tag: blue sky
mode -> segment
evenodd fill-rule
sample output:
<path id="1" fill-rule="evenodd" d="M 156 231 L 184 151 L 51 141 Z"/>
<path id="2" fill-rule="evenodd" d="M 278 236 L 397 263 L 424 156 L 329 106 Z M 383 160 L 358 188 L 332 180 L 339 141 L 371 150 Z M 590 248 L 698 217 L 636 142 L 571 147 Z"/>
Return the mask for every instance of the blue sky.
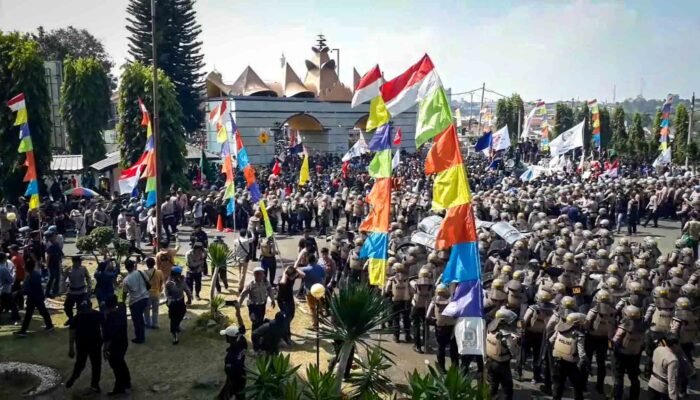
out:
<path id="1" fill-rule="evenodd" d="M 458 92 L 475 88 L 486 82 L 488 88 L 507 94 L 518 91 L 526 100 L 593 99 L 611 101 L 615 84 L 617 100 L 642 93 L 649 98 L 663 98 L 668 91 L 689 98 L 692 91 L 700 89 L 700 1 L 686 0 L 662 1 L 641 0 L 635 1 L 528 1 L 350 0 L 199 0 L 196 7 L 203 32 L 201 37 L 207 70 L 216 68 L 228 82 L 234 80 L 250 64 L 265 80 L 281 79 L 280 58 L 282 52 L 302 79 L 305 71 L 303 64 L 318 33 L 326 34 L 329 46 L 341 48 L 341 79 L 351 86 L 353 65 L 362 73 L 378 62 L 388 78 L 398 74 L 426 52 L 431 55 L 445 85 Z M 126 0 L 0 0 L 0 27 L 4 30 L 33 30 L 40 24 L 50 29 L 70 25 L 87 29 L 104 41 L 106 48 L 118 65 L 127 58 Z"/>

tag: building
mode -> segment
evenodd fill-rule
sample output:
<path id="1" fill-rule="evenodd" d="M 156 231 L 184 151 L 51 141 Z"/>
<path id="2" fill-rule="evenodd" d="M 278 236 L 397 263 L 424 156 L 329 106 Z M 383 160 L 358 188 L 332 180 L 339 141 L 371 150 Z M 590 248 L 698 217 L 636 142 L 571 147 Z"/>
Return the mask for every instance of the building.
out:
<path id="1" fill-rule="evenodd" d="M 286 145 L 289 135 L 298 131 L 310 154 L 321 153 L 344 154 L 361 132 L 365 133 L 369 103 L 351 109 L 352 90 L 338 79 L 336 61 L 330 58 L 331 49 L 327 46 L 325 37 L 320 35 L 313 49 L 313 55 L 305 62 L 306 74 L 303 81 L 286 60 L 282 57 L 279 79 L 271 81 L 263 80 L 249 65 L 232 84 L 225 84 L 221 74 L 215 71 L 207 74 L 205 107 L 207 114 L 225 99 L 248 152 L 252 164 L 269 164 L 278 151 L 275 149 Z M 402 148 L 413 151 L 416 120 L 416 114 L 414 108 L 393 119 L 395 129 L 401 128 L 403 136 Z M 217 143 L 215 127 L 206 122 L 206 147 L 208 151 L 219 153 L 221 145 Z M 260 138 L 263 133 L 272 140 L 265 142 Z M 359 81 L 359 74 L 356 73 L 354 85 Z M 372 137 L 368 133 L 366 141 Z"/>
<path id="2" fill-rule="evenodd" d="M 51 138 L 51 144 L 53 152 L 62 153 L 68 151 L 68 142 L 66 133 L 60 110 L 61 106 L 61 89 L 63 77 L 62 61 L 44 61 L 45 74 L 45 78 L 50 104 L 50 116 L 52 133 Z"/>

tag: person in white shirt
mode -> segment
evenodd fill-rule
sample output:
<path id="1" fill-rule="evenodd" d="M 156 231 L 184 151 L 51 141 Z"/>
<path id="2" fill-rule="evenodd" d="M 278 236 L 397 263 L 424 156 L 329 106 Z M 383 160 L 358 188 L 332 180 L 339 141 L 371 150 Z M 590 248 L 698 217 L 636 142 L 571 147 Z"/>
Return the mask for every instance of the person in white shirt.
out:
<path id="1" fill-rule="evenodd" d="M 126 260 L 125 265 L 128 275 L 123 279 L 124 295 L 128 301 L 132 322 L 134 327 L 135 337 L 132 342 L 136 344 L 141 344 L 145 342 L 145 312 L 149 302 L 149 292 L 150 286 L 144 273 L 138 270 L 136 263 L 132 260 Z"/>
<path id="2" fill-rule="evenodd" d="M 9 260 L 4 252 L 0 251 L 0 316 L 3 311 L 9 310 L 11 314 L 11 321 L 15 323 L 20 322 L 20 317 L 17 306 L 12 295 L 12 287 L 15 281 L 16 272 L 14 264 Z"/>
<path id="3" fill-rule="evenodd" d="M 123 239 L 127 239 L 128 240 L 126 236 L 128 218 L 126 214 L 126 210 L 122 209 L 117 217 L 117 232 L 119 237 Z"/>

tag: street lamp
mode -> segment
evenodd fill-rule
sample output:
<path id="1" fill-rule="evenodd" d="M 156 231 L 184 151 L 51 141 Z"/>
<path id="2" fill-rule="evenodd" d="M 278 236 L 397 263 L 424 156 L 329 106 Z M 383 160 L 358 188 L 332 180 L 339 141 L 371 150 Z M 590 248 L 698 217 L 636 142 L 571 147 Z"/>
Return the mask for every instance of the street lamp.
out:
<path id="1" fill-rule="evenodd" d="M 311 286 L 309 291 L 311 295 L 316 301 L 315 313 L 316 329 L 316 355 L 317 367 L 321 368 L 320 367 L 320 343 L 319 320 L 319 315 L 320 303 L 321 299 L 325 296 L 325 288 L 321 283 L 317 283 Z"/>

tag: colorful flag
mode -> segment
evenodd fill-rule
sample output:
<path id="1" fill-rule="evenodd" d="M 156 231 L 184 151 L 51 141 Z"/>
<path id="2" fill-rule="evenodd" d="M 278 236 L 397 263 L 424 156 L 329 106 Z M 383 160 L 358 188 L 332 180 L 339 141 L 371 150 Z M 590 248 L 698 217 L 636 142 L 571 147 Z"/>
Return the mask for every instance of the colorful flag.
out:
<path id="1" fill-rule="evenodd" d="M 303 186 L 308 182 L 310 178 L 309 165 L 308 154 L 304 154 L 304 157 L 300 171 L 299 182 L 299 186 Z"/>
<path id="2" fill-rule="evenodd" d="M 402 74 L 389 81 L 385 82 L 381 88 L 382 98 L 391 116 L 395 116 L 405 111 L 434 92 L 436 88 L 442 87 L 440 80 L 427 53 L 421 60 L 412 66 Z"/>
<path id="3" fill-rule="evenodd" d="M 399 146 L 401 145 L 402 137 L 402 132 L 401 128 L 398 128 L 396 132 L 395 136 L 393 140 L 393 144 L 397 146 Z"/>
<path id="4" fill-rule="evenodd" d="M 228 133 L 226 127 L 224 118 L 227 114 L 226 112 L 227 106 L 227 102 L 224 98 L 221 103 L 221 104 L 215 107 L 209 114 L 209 121 L 211 125 L 214 125 L 217 133 L 216 137 L 218 143 L 225 143 L 228 139 Z"/>
<path id="5" fill-rule="evenodd" d="M 275 161 L 271 171 L 272 174 L 276 176 L 279 176 L 281 172 L 281 166 L 279 162 L 279 160 L 275 159 Z"/>
<path id="6" fill-rule="evenodd" d="M 268 214 L 265 204 L 264 200 L 261 199 L 259 202 L 259 207 L 263 218 L 266 238 L 268 238 L 272 236 L 273 235 L 273 231 L 271 223 Z"/>
<path id="7" fill-rule="evenodd" d="M 416 146 L 418 147 L 436 136 L 453 124 L 453 120 L 450 105 L 443 87 L 438 87 L 433 92 L 428 94 L 420 104 L 417 119 L 417 124 L 415 136 Z"/>
<path id="8" fill-rule="evenodd" d="M 304 147 L 303 143 L 302 138 L 298 130 L 292 130 L 290 134 L 290 147 L 289 149 L 291 154 L 304 154 Z"/>
<path id="9" fill-rule="evenodd" d="M 600 150 L 601 146 L 601 139 L 600 132 L 601 134 L 600 116 L 599 107 L 596 99 L 588 102 L 591 114 L 592 133 L 592 137 L 595 147 Z"/>
<path id="10" fill-rule="evenodd" d="M 354 91 L 351 106 L 353 108 L 380 95 L 380 88 L 382 75 L 379 66 L 376 65 L 362 77 Z"/>
<path id="11" fill-rule="evenodd" d="M 20 93 L 7 101 L 8 106 L 12 111 L 17 113 L 14 125 L 20 127 L 20 135 L 19 133 L 20 144 L 17 152 L 25 154 L 25 160 L 23 164 L 27 169 L 23 180 L 29 183 L 24 195 L 30 197 L 29 206 L 29 210 L 39 208 L 40 203 L 38 178 L 36 168 L 36 163 L 32 140 L 29 128 L 25 97 L 23 93 Z"/>
<path id="12" fill-rule="evenodd" d="M 365 141 L 364 136 L 360 131 L 358 139 L 355 143 L 341 159 L 344 163 L 354 158 L 358 157 L 362 155 L 370 152 L 369 147 Z"/>
<path id="13" fill-rule="evenodd" d="M 386 124 L 390 121 L 390 115 L 383 100 L 381 96 L 377 96 L 372 99 L 370 103 L 369 114 L 365 129 L 368 132 Z"/>

